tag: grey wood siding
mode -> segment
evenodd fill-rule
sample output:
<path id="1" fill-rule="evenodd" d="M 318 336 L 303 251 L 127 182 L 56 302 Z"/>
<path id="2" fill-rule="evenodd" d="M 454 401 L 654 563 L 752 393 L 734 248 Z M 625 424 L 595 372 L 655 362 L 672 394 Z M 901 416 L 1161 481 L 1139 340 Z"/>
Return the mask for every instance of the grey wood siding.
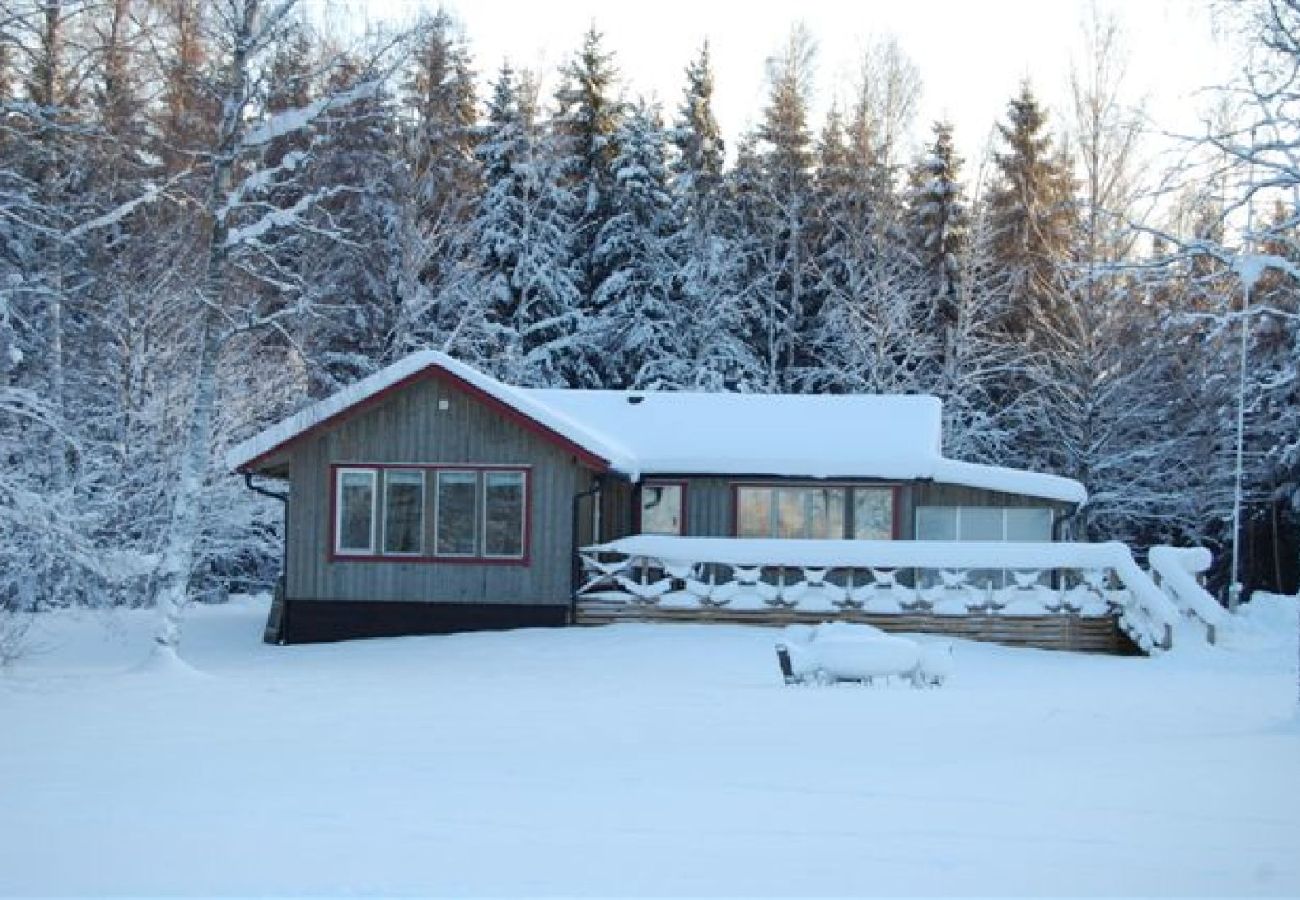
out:
<path id="1" fill-rule="evenodd" d="M 293 449 L 290 470 L 288 596 L 296 599 L 566 604 L 570 598 L 573 495 L 590 486 L 590 472 L 556 445 L 443 381 L 426 379 L 402 389 L 330 429 L 303 439 Z M 331 465 L 370 463 L 457 464 L 501 464 L 528 467 L 528 564 L 462 563 L 331 560 Z M 426 551 L 432 512 L 432 493 L 426 501 Z M 439 410 L 439 401 L 446 401 L 448 409 Z"/>
<path id="2" fill-rule="evenodd" d="M 637 501 L 637 493 L 631 483 L 619 478 L 610 477 L 603 480 L 601 495 L 600 538 L 602 542 L 631 534 L 633 530 L 634 505 Z"/>

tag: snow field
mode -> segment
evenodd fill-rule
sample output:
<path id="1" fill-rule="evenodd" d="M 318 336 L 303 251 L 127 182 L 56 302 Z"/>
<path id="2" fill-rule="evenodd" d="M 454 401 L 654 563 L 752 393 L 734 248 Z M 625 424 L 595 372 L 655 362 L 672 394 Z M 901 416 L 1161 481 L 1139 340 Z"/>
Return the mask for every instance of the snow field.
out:
<path id="1" fill-rule="evenodd" d="M 191 609 L 183 655 L 201 674 L 168 664 L 145 667 L 153 618 L 145 613 L 45 616 L 36 630 L 41 650 L 0 677 L 0 894 L 336 894 L 537 895 L 1190 894 L 1295 895 L 1300 886 L 1300 731 L 1296 723 L 1295 612 L 1278 601 L 1243 620 L 1230 647 L 1183 646 L 1156 659 L 1088 656 L 956 642 L 956 674 L 944 689 L 783 686 L 773 652 L 777 630 L 701 625 L 630 625 L 272 647 L 259 643 L 265 600 Z"/>

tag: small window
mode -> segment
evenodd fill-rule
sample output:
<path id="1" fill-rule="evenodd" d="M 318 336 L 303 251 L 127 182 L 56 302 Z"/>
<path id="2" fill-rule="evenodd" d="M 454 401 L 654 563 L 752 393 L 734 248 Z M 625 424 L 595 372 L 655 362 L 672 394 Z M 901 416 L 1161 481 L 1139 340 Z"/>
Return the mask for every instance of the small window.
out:
<path id="1" fill-rule="evenodd" d="M 963 541 L 1005 541 L 1005 521 L 1004 510 L 1000 508 L 976 507 L 960 507 L 959 512 L 959 538 Z"/>
<path id="2" fill-rule="evenodd" d="M 684 533 L 684 489 L 682 484 L 667 484 L 645 483 L 641 489 L 640 512 L 640 532 L 646 534 L 680 535 Z"/>
<path id="3" fill-rule="evenodd" d="M 376 472 L 372 470 L 340 469 L 338 473 L 337 490 L 336 552 L 351 554 L 373 554 L 375 549 L 375 528 Z"/>
<path id="4" fill-rule="evenodd" d="M 777 498 L 776 508 L 777 512 L 776 536 L 785 539 L 806 537 L 808 528 L 808 513 L 804 492 L 797 490 L 780 490 L 776 492 Z"/>
<path id="5" fill-rule="evenodd" d="M 1047 508 L 1009 508 L 1006 512 L 1006 540 L 1011 541 L 1044 542 L 1052 540 L 1053 511 Z"/>
<path id="6" fill-rule="evenodd" d="M 953 541 L 958 539 L 957 520 L 957 507 L 918 507 L 916 511 L 916 540 Z"/>
<path id="7" fill-rule="evenodd" d="M 384 553 L 418 555 L 422 549 L 424 486 L 424 473 L 419 470 L 390 469 L 384 472 L 385 494 L 384 519 Z"/>
<path id="8" fill-rule="evenodd" d="M 484 477 L 484 556 L 491 557 L 518 558 L 523 557 L 525 512 L 525 474 L 517 471 L 486 471 Z"/>
<path id="9" fill-rule="evenodd" d="M 737 535 L 741 537 L 770 537 L 772 533 L 772 490 L 768 488 L 746 488 L 737 489 Z"/>
<path id="10" fill-rule="evenodd" d="M 893 490 L 886 488 L 853 488 L 853 535 L 854 539 L 873 540 L 889 540 L 893 538 L 894 524 Z"/>
<path id="11" fill-rule="evenodd" d="M 476 551 L 476 536 L 475 531 L 476 515 L 475 508 L 477 481 L 477 473 L 473 471 L 439 471 L 437 475 L 435 520 L 436 524 L 436 554 L 442 556 L 474 556 Z"/>

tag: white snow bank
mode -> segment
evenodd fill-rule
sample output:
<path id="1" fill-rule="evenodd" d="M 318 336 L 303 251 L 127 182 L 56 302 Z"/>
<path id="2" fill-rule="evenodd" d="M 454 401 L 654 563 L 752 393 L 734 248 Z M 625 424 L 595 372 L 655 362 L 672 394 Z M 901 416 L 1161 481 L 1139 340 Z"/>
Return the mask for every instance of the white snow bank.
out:
<path id="1" fill-rule="evenodd" d="M 1278 731 L 1295 707 L 1295 641 L 1256 653 L 1168 654 L 1160 659 L 1043 652 L 956 640 L 960 675 L 941 691 L 783 688 L 772 650 L 774 631 L 744 626 L 673 624 L 525 630 L 277 647 L 260 643 L 268 602 L 191 606 L 182 655 L 213 678 L 188 682 L 121 674 L 151 648 L 156 612 L 40 614 L 35 638 L 42 647 L 0 678 L 0 894 L 8 896 L 956 896 L 1300 896 L 1299 736 Z"/>
<path id="2" fill-rule="evenodd" d="M 1207 548 L 1180 548 L 1169 546 L 1159 546 L 1151 548 L 1148 558 L 1151 568 L 1159 577 L 1180 609 L 1193 613 L 1208 625 L 1221 626 L 1228 621 L 1228 612 L 1196 581 L 1196 575 L 1209 569 L 1212 563 L 1212 555 Z"/>
<path id="3" fill-rule="evenodd" d="M 1295 641 L 1300 630 L 1300 597 L 1259 592 L 1255 592 L 1249 602 L 1242 604 L 1236 612 L 1228 615 L 1226 625 L 1218 640 L 1219 644 L 1230 649 L 1256 652 L 1290 645 Z"/>

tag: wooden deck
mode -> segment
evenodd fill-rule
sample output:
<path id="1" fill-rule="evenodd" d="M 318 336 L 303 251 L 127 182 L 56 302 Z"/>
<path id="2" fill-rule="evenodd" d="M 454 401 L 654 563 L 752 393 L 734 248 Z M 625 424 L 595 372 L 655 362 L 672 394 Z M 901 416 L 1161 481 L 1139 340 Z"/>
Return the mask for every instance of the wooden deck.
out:
<path id="1" fill-rule="evenodd" d="M 1129 655 L 1140 652 L 1120 627 L 1113 616 L 1087 617 L 1066 614 L 1023 616 L 999 615 L 936 615 L 925 613 L 876 613 L 848 610 L 832 613 L 791 609 L 740 610 L 723 607 L 675 608 L 646 604 L 631 604 L 612 600 L 585 598 L 576 603 L 575 618 L 576 625 L 600 625 L 621 622 L 673 622 L 739 624 L 774 627 L 798 623 L 811 625 L 830 620 L 865 623 L 890 632 L 930 633 L 1020 647 Z"/>

